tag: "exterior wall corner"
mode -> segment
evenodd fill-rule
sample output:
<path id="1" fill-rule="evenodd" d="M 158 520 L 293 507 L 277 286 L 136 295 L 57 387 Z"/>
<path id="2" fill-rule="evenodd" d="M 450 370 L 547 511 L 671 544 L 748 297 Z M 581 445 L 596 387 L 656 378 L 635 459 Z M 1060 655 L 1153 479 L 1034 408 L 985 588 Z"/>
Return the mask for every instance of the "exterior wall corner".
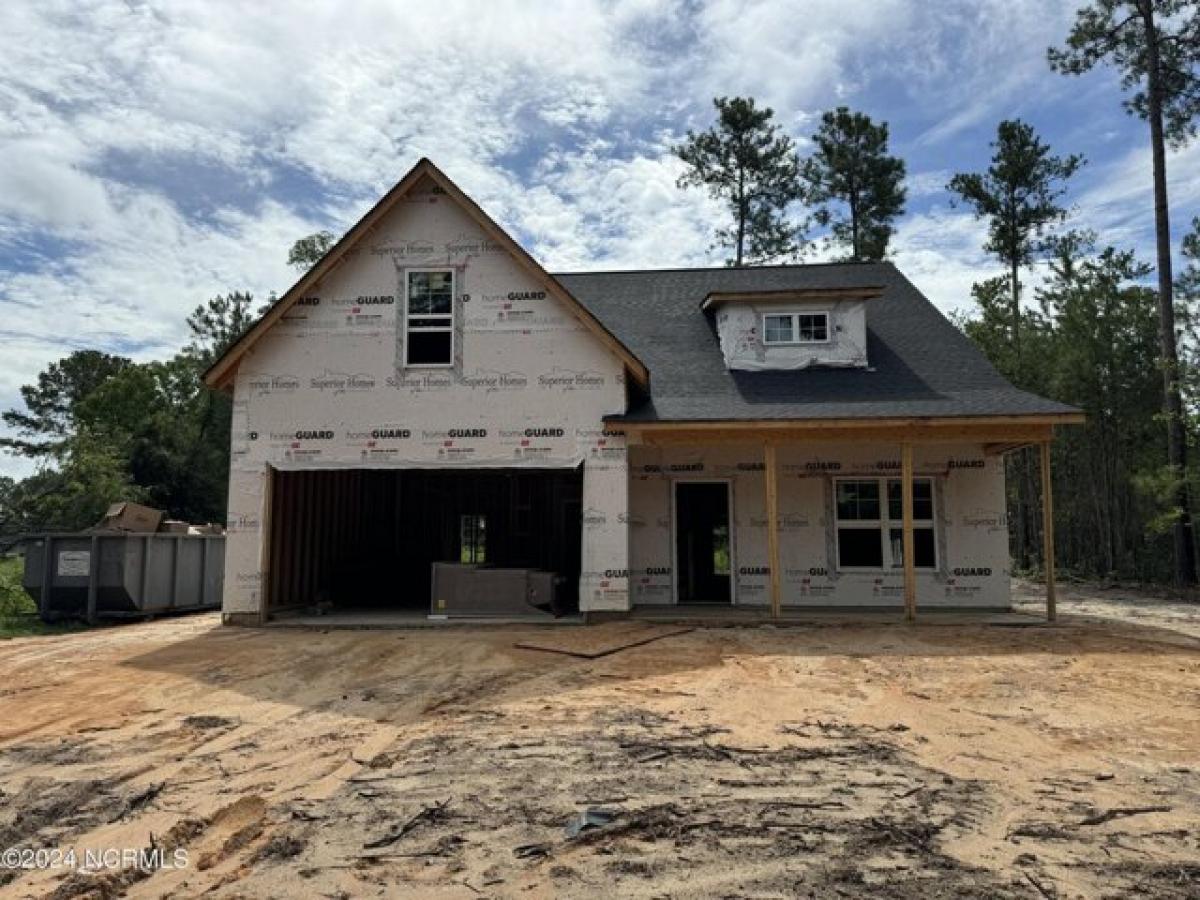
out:
<path id="1" fill-rule="evenodd" d="M 617 446 L 608 447 L 603 455 L 588 459 L 584 464 L 582 524 L 582 554 L 579 590 L 580 612 L 625 611 L 631 609 L 629 567 L 630 517 L 629 506 L 630 493 L 628 456 L 622 438 L 614 436 L 612 440 Z"/>

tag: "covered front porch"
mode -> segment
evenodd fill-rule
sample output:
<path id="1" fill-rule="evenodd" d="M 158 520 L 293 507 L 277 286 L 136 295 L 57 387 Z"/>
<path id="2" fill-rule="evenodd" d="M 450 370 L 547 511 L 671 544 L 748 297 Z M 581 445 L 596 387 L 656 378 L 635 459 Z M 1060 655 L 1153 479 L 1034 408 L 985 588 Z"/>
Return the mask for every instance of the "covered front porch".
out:
<path id="1" fill-rule="evenodd" d="M 1012 418 L 654 423 L 621 426 L 629 448 L 629 591 L 635 616 L 791 619 L 824 611 L 901 615 L 910 622 L 922 611 L 1002 613 L 1011 606 L 1003 455 L 1022 447 L 1037 446 L 1041 458 L 1046 570 L 1046 618 L 1055 620 L 1052 505 L 1048 460 L 1054 425 L 1069 423 L 1062 415 Z"/>

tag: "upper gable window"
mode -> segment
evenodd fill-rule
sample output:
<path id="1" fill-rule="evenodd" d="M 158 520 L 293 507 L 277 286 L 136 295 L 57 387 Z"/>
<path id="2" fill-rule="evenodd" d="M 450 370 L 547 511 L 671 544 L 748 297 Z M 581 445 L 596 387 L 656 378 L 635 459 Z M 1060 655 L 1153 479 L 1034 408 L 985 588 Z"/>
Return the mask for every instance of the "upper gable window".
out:
<path id="1" fill-rule="evenodd" d="M 823 343 L 828 343 L 830 339 L 829 313 L 825 312 L 789 312 L 787 313 L 768 313 L 763 315 L 763 342 L 768 345 L 785 345 Z"/>
<path id="2" fill-rule="evenodd" d="M 452 269 L 408 270 L 406 284 L 405 349 L 405 363 L 409 366 L 445 367 L 453 364 L 454 304 L 454 274 Z"/>

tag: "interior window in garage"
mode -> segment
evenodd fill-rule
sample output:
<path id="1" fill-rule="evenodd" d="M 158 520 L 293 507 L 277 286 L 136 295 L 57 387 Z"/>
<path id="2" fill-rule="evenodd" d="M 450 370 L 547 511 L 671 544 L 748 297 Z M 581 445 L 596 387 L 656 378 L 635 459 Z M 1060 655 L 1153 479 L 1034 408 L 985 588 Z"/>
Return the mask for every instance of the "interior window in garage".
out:
<path id="1" fill-rule="evenodd" d="M 479 564 L 486 562 L 486 517 L 482 515 L 468 514 L 460 516 L 460 562 Z"/>

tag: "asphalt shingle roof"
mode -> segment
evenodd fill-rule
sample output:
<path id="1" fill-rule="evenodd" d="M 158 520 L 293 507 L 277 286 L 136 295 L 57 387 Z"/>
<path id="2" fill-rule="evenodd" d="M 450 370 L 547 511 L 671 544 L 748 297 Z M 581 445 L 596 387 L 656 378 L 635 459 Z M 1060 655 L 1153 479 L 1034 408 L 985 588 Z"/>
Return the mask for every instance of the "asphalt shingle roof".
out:
<path id="1" fill-rule="evenodd" d="M 558 274 L 554 276 L 651 370 L 651 398 L 624 415 L 623 421 L 646 421 L 973 416 L 1072 413 L 1076 409 L 1014 388 L 992 367 L 983 354 L 890 263 Z M 866 301 L 868 367 L 864 369 L 817 369 L 758 372 L 727 370 L 712 321 L 699 305 L 710 292 L 862 287 L 884 285 L 883 296 Z"/>

